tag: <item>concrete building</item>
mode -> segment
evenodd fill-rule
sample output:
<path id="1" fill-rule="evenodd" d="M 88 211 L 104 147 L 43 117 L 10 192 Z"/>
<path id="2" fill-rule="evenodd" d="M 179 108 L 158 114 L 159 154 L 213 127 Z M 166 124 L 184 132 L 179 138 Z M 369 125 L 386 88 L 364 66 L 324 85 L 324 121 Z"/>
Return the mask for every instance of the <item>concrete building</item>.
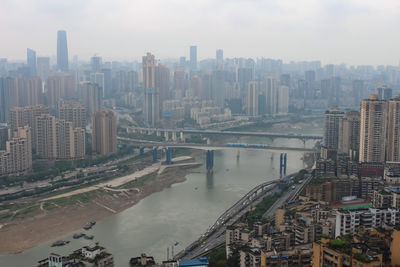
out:
<path id="1" fill-rule="evenodd" d="M 74 128 L 73 123 L 68 121 L 62 120 L 58 120 L 56 123 L 56 158 L 59 159 L 70 160 L 83 159 L 85 156 L 85 146 L 86 148 L 85 139 L 85 133 L 84 129 L 80 128 Z"/>
<path id="2" fill-rule="evenodd" d="M 55 109 L 61 99 L 65 100 L 69 99 L 73 99 L 77 97 L 76 92 L 76 84 L 73 76 L 65 74 L 64 75 L 50 76 L 48 77 L 46 86 L 47 90 L 46 92 L 48 105 L 49 107 Z"/>
<path id="3" fill-rule="evenodd" d="M 371 95 L 369 99 L 366 99 L 361 102 L 361 112 L 360 135 L 360 143 L 359 162 L 385 162 L 386 129 L 387 121 L 387 102 L 385 101 L 379 100 L 377 95 Z"/>
<path id="4" fill-rule="evenodd" d="M 359 145 L 360 141 L 360 113 L 356 111 L 351 111 L 346 113 L 343 117 L 339 119 L 339 126 L 338 149 L 338 153 L 344 153 L 350 156 L 350 159 L 358 161 Z"/>
<path id="5" fill-rule="evenodd" d="M 36 117 L 35 120 L 36 125 L 35 126 L 36 138 L 35 143 L 36 141 L 36 153 L 39 157 L 47 159 L 56 159 L 57 154 L 56 139 L 56 122 L 55 117 L 48 114 L 43 114 Z"/>
<path id="6" fill-rule="evenodd" d="M 93 115 L 96 112 L 102 109 L 102 100 L 103 90 L 98 84 L 89 82 L 85 82 L 80 84 L 81 92 L 81 103 L 85 106 L 86 110 L 86 116 L 89 117 Z"/>
<path id="7" fill-rule="evenodd" d="M 29 76 L 32 77 L 37 75 L 37 66 L 36 55 L 36 51 L 33 50 L 29 48 L 27 48 L 27 63 L 29 70 Z"/>
<path id="8" fill-rule="evenodd" d="M 248 83 L 247 88 L 247 115 L 250 116 L 258 116 L 258 98 L 259 94 L 258 87 L 258 82 L 254 81 L 252 81 Z"/>
<path id="9" fill-rule="evenodd" d="M 291 250 L 278 252 L 275 251 L 261 250 L 261 256 L 260 267 L 289 266 L 287 267 L 295 266 L 299 266 L 306 267 L 311 266 L 312 250 L 304 248 L 296 248 Z"/>
<path id="10" fill-rule="evenodd" d="M 85 129 L 86 125 L 86 108 L 80 104 L 78 103 L 69 104 L 67 103 L 62 103 L 58 108 L 58 117 L 60 120 L 64 120 L 70 122 L 72 122 L 73 128 L 75 128 L 79 127 L 83 129 Z"/>
<path id="11" fill-rule="evenodd" d="M 283 85 L 279 87 L 278 94 L 278 113 L 281 114 L 287 114 L 289 111 L 289 87 L 287 86 L 283 86 Z"/>
<path id="12" fill-rule="evenodd" d="M 65 72 L 68 71 L 69 67 L 68 58 L 68 53 L 67 42 L 66 31 L 60 29 L 57 33 L 57 69 Z"/>
<path id="13" fill-rule="evenodd" d="M 324 131 L 324 138 L 323 142 L 326 147 L 334 149 L 338 149 L 339 139 L 339 122 L 344 116 L 344 112 L 343 112 L 336 108 L 332 108 L 334 109 L 328 110 L 325 112 Z"/>
<path id="14" fill-rule="evenodd" d="M 170 85 L 170 72 L 169 68 L 163 65 L 159 64 L 159 65 L 155 67 L 155 88 L 157 88 L 159 93 L 159 105 L 160 105 L 166 100 L 170 98 L 170 91 L 169 93 Z"/>
<path id="15" fill-rule="evenodd" d="M 145 100 L 144 107 L 144 116 L 145 122 L 149 125 L 153 127 L 159 123 L 160 111 L 160 98 L 159 91 L 156 87 L 155 78 L 155 57 L 151 53 L 147 53 L 147 55 L 142 57 L 143 77 L 143 83 Z"/>
<path id="16" fill-rule="evenodd" d="M 277 99 L 278 95 L 277 90 L 277 84 L 276 79 L 272 77 L 268 77 L 265 81 L 265 88 L 266 104 L 266 108 L 267 114 L 271 115 L 275 115 L 277 112 Z"/>
<path id="17" fill-rule="evenodd" d="M 396 98 L 392 99 L 388 102 L 388 117 L 387 132 L 386 155 L 386 161 L 400 162 L 400 95 L 397 95 Z"/>
<path id="18" fill-rule="evenodd" d="M 191 71 L 197 71 L 197 46 L 190 46 L 190 67 Z"/>
<path id="19" fill-rule="evenodd" d="M 105 84 L 104 77 L 104 73 L 99 72 L 95 72 L 90 74 L 90 82 L 97 84 L 101 89 L 102 93 L 102 99 L 105 95 L 105 91 L 104 90 Z"/>
<path id="20" fill-rule="evenodd" d="M 103 155 L 107 155 L 112 154 L 117 152 L 117 119 L 114 113 L 110 110 L 101 110 L 97 112 L 92 116 L 92 149 L 97 153 Z"/>

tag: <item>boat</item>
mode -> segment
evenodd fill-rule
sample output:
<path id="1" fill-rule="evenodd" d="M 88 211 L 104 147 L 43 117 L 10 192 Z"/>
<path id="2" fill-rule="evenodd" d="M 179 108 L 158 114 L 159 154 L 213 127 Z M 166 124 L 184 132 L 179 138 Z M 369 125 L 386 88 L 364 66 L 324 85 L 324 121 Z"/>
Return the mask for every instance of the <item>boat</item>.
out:
<path id="1" fill-rule="evenodd" d="M 77 233 L 73 235 L 73 236 L 74 239 L 78 239 L 86 235 L 83 233 Z"/>
<path id="2" fill-rule="evenodd" d="M 179 245 L 179 242 L 177 242 L 174 244 L 175 246 Z"/>
<path id="3" fill-rule="evenodd" d="M 90 240 L 91 240 L 95 237 L 92 235 L 84 235 L 84 238 Z"/>
<path id="4" fill-rule="evenodd" d="M 63 246 L 69 243 L 70 243 L 70 241 L 58 240 L 59 241 L 55 241 L 51 246 L 52 247 Z"/>

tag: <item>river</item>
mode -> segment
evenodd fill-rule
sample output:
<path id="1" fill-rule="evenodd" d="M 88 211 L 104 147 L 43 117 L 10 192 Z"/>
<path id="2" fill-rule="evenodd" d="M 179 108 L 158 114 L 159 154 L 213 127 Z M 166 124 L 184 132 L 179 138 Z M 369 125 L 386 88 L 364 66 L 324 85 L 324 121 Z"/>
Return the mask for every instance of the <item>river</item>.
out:
<path id="1" fill-rule="evenodd" d="M 205 165 L 191 171 L 186 177 L 187 181 L 172 186 L 147 197 L 134 206 L 122 212 L 97 223 L 89 232 L 96 237 L 93 241 L 72 239 L 71 235 L 59 239 L 71 240 L 71 244 L 58 248 L 50 248 L 51 241 L 18 254 L 0 256 L 0 266 L 8 267 L 21 266 L 36 266 L 37 261 L 47 257 L 51 251 L 65 255 L 83 246 L 98 242 L 114 255 L 115 266 L 129 266 L 129 258 L 138 256 L 142 253 L 154 256 L 157 261 L 165 260 L 167 256 L 167 247 L 174 247 L 174 253 L 179 251 L 199 237 L 222 213 L 256 185 L 279 177 L 279 158 L 281 151 L 253 150 L 241 150 L 239 161 L 236 157 L 237 149 L 231 149 L 215 151 L 214 160 L 214 175 L 206 175 Z M 241 137 L 238 141 L 250 143 L 262 143 L 277 146 L 288 146 L 299 147 L 303 146 L 303 142 L 295 139 L 282 139 L 254 138 Z M 287 173 L 292 173 L 304 167 L 302 159 L 303 152 L 293 151 L 287 151 Z M 307 129 L 306 133 L 321 134 L 321 128 Z M 205 162 L 205 155 L 196 157 L 196 161 Z M 312 147 L 314 142 L 309 140 L 305 146 Z M 180 242 L 175 247 L 176 242 Z"/>

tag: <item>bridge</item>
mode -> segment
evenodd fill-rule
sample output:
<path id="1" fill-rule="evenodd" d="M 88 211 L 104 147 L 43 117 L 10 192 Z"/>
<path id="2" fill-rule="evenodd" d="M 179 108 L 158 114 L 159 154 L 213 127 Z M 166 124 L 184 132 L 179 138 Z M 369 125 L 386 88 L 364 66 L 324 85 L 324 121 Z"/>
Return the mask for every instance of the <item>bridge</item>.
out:
<path id="1" fill-rule="evenodd" d="M 146 147 L 162 146 L 165 147 L 174 147 L 189 148 L 203 150 L 220 150 L 233 149 L 238 150 L 236 149 L 259 150 L 261 149 L 266 150 L 285 150 L 309 152 L 315 152 L 315 149 L 309 148 L 288 147 L 266 146 L 252 147 L 254 146 L 242 147 L 233 146 L 213 145 L 208 144 L 188 143 L 177 143 L 165 142 L 151 141 L 131 138 L 118 136 L 118 140 L 124 142 L 136 143 L 141 146 Z"/>
<path id="2" fill-rule="evenodd" d="M 176 129 L 152 128 L 134 127 L 126 127 L 126 133 L 133 133 L 138 132 L 144 134 L 151 134 L 156 133 L 158 137 L 164 135 L 166 141 L 168 141 L 170 133 L 172 134 L 172 140 L 176 140 L 179 133 L 180 138 L 184 140 L 184 135 L 187 134 L 214 135 L 242 136 L 250 136 L 275 138 L 298 139 L 305 141 L 310 140 L 322 140 L 323 137 L 319 135 L 310 135 L 287 133 L 259 132 L 236 131 L 220 130 L 210 130 L 188 129 L 182 128 Z"/>

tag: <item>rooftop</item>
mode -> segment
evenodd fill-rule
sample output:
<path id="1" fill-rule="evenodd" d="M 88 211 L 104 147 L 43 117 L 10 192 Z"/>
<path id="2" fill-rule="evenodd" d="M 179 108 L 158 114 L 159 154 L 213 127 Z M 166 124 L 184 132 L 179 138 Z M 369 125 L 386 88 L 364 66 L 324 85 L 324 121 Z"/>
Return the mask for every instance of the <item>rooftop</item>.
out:
<path id="1" fill-rule="evenodd" d="M 208 265 L 208 261 L 207 258 L 202 257 L 202 258 L 187 260 L 179 260 L 179 266 L 183 267 L 186 266 L 201 266 Z"/>

